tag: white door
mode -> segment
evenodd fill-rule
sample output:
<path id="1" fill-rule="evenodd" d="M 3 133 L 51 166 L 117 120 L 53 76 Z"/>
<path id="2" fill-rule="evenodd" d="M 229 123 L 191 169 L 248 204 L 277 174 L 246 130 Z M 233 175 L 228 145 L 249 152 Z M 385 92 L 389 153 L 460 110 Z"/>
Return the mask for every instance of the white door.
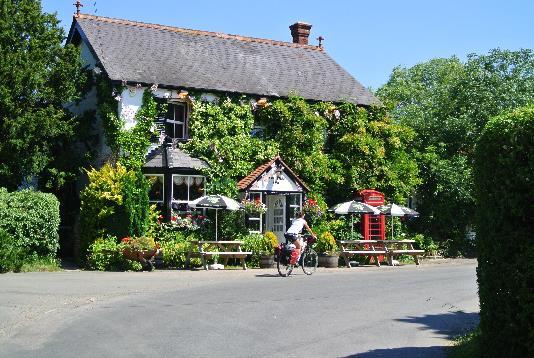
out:
<path id="1" fill-rule="evenodd" d="M 285 242 L 284 234 L 286 230 L 285 219 L 285 215 L 286 197 L 281 195 L 267 195 L 267 205 L 268 209 L 267 214 L 267 231 L 271 231 L 277 235 L 279 242 Z"/>

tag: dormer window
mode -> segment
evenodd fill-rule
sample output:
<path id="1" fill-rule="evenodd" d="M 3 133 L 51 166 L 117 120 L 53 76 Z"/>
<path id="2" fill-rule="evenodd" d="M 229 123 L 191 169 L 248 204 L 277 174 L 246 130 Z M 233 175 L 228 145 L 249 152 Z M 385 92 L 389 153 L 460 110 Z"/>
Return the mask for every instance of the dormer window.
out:
<path id="1" fill-rule="evenodd" d="M 173 139 L 184 140 L 188 138 L 187 122 L 188 116 L 188 108 L 187 103 L 183 102 L 169 102 L 167 105 L 167 112 L 165 116 L 165 135 Z"/>

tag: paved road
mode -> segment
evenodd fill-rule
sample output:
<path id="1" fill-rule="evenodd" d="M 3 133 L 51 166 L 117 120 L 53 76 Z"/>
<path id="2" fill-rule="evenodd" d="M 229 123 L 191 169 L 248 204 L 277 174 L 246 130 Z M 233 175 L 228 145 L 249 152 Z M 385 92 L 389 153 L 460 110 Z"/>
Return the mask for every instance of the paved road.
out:
<path id="1" fill-rule="evenodd" d="M 298 272 L 290 278 L 277 277 L 274 270 L 222 271 L 159 271 L 148 273 L 109 273 L 74 271 L 0 275 L 0 357 L 314 357 L 443 357 L 450 338 L 476 325 L 478 318 L 478 303 L 474 261 L 465 260 L 444 264 L 424 264 L 419 267 L 413 266 L 320 270 L 310 277 Z"/>

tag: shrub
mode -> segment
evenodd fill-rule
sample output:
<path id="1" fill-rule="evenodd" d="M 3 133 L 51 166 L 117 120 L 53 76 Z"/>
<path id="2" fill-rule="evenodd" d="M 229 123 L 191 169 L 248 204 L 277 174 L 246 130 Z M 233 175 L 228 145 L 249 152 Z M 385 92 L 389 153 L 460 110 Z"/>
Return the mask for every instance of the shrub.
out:
<path id="1" fill-rule="evenodd" d="M 329 232 L 324 232 L 319 235 L 317 239 L 317 244 L 316 242 L 315 249 L 320 253 L 325 253 L 331 255 L 337 253 L 337 249 L 338 249 L 335 239 L 331 233 Z"/>
<path id="2" fill-rule="evenodd" d="M 103 271 L 119 271 L 132 269 L 133 270 L 139 270 L 141 267 L 140 263 L 128 260 L 124 256 L 122 252 L 122 245 L 119 243 L 117 238 L 113 236 L 109 236 L 105 237 L 99 238 L 89 246 L 87 260 L 88 267 L 92 269 Z"/>
<path id="3" fill-rule="evenodd" d="M 438 248 L 438 245 L 433 241 L 431 237 L 422 235 L 423 234 L 416 234 L 412 239 L 414 240 L 421 250 L 425 250 L 425 255 L 434 254 L 435 254 Z"/>
<path id="4" fill-rule="evenodd" d="M 5 188 L 0 188 L 0 228 L 10 235 L 14 239 L 15 246 L 26 249 L 28 255 L 36 255 L 40 257 L 47 257 L 54 258 L 59 247 L 59 237 L 58 230 L 60 221 L 59 208 L 59 202 L 53 194 L 39 192 L 31 190 L 25 190 L 9 193 Z"/>
<path id="5" fill-rule="evenodd" d="M 185 265 L 186 255 L 190 248 L 190 243 L 184 238 L 179 238 L 175 239 L 167 240 L 161 243 L 161 248 L 163 256 L 163 263 L 165 267 L 172 268 L 183 268 Z"/>
<path id="6" fill-rule="evenodd" d="M 17 246 L 17 243 L 13 237 L 9 234 L 3 230 L 0 230 L 0 272 L 8 272 L 10 271 L 19 272 L 24 262 L 24 258 L 26 254 L 26 250 L 19 246 Z"/>
<path id="7" fill-rule="evenodd" d="M 243 243 L 242 247 L 243 251 L 248 251 L 252 252 L 252 255 L 248 256 L 247 260 L 250 266 L 255 267 L 259 267 L 260 256 L 265 252 L 268 252 L 268 250 L 272 250 L 270 241 L 268 241 L 264 235 L 258 234 L 248 234 L 243 239 Z"/>
<path id="8" fill-rule="evenodd" d="M 144 236 L 149 226 L 149 220 L 150 210 L 148 198 L 148 182 L 140 172 L 129 171 L 119 163 L 116 167 L 106 164 L 99 170 L 92 169 L 88 172 L 89 184 L 80 194 L 81 201 L 80 222 L 81 235 L 80 240 L 81 248 L 80 255 L 83 260 L 88 248 L 97 238 L 109 235 L 118 237 L 133 236 Z"/>
<path id="9" fill-rule="evenodd" d="M 490 120 L 484 128 L 476 148 L 474 177 L 477 206 L 476 215 L 477 228 L 476 233 L 476 241 L 478 254 L 478 267 L 477 271 L 480 302 L 481 355 L 489 357 L 518 356 L 534 356 L 534 303 L 532 290 L 534 279 L 534 246 L 531 241 L 534 230 L 534 106 L 529 106 L 501 115 Z"/>
<path id="10" fill-rule="evenodd" d="M 272 232 L 271 231 L 267 231 L 266 233 L 265 231 L 264 237 L 265 237 L 272 248 L 271 252 L 275 253 L 274 252 L 274 249 L 279 246 L 279 242 L 277 236 Z"/>

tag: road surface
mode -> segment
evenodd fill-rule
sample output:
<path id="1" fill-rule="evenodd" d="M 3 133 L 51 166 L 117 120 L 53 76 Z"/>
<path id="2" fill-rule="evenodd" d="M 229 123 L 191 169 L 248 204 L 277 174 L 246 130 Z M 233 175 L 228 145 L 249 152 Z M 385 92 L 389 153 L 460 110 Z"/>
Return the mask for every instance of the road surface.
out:
<path id="1" fill-rule="evenodd" d="M 408 265 L 395 267 L 359 267 L 351 269 L 320 269 L 310 277 L 298 270 L 289 278 L 277 277 L 276 270 L 176 271 L 134 272 L 121 273 L 72 271 L 0 275 L 0 357 L 258 357 L 444 357 L 451 338 L 475 326 L 478 321 L 478 301 L 474 260 L 460 260 L 437 264 Z"/>

